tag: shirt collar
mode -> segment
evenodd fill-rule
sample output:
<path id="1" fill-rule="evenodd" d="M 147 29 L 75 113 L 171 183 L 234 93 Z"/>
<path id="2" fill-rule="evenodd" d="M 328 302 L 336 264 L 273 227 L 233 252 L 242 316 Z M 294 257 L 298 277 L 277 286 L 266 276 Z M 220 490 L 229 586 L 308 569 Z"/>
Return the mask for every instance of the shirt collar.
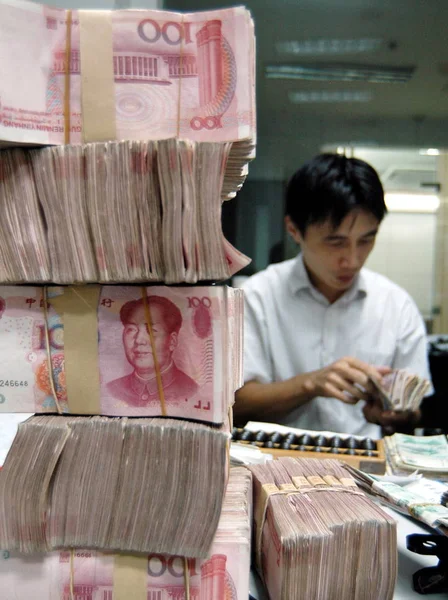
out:
<path id="1" fill-rule="evenodd" d="M 314 297 L 317 294 L 323 298 L 324 298 L 316 289 L 311 282 L 303 261 L 302 253 L 299 253 L 296 257 L 289 284 L 293 295 L 303 290 L 309 290 Z M 367 285 L 366 278 L 362 270 L 361 270 L 352 286 L 337 302 L 347 303 L 359 297 L 365 297 L 367 294 Z"/>

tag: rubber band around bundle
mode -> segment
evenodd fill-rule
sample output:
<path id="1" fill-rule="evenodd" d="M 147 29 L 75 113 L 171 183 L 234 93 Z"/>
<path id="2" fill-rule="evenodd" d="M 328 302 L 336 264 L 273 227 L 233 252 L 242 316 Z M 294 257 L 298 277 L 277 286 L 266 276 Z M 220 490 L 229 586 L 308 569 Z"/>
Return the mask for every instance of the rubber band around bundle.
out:
<path id="1" fill-rule="evenodd" d="M 74 549 L 72 548 L 70 552 L 70 577 L 69 582 L 70 600 L 75 600 L 74 589 Z"/>
<path id="2" fill-rule="evenodd" d="M 64 87 L 64 142 L 66 145 L 70 143 L 70 133 L 71 117 L 70 112 L 71 108 L 70 101 L 70 73 L 71 51 L 72 18 L 72 11 L 67 9 L 66 37 L 65 58 Z"/>
<path id="3" fill-rule="evenodd" d="M 182 14 L 181 21 L 181 33 L 180 38 L 179 61 L 179 86 L 178 101 L 177 114 L 176 133 L 176 137 L 179 138 L 180 136 L 180 125 L 181 103 L 182 74 L 183 61 L 184 47 L 183 39 L 184 41 L 184 17 Z"/>
<path id="4" fill-rule="evenodd" d="M 188 558 L 184 557 L 183 561 L 184 567 L 184 578 L 185 596 L 185 600 L 190 600 L 190 575 L 189 571 Z"/>
<path id="5" fill-rule="evenodd" d="M 51 350 L 49 329 L 48 318 L 49 320 L 48 311 L 48 297 L 47 288 L 45 285 L 42 290 L 42 296 L 44 316 L 45 336 L 45 340 L 47 359 L 48 378 L 49 378 L 50 387 L 56 406 L 58 414 L 64 414 L 61 408 L 58 400 L 54 382 L 54 378 L 53 365 L 51 357 Z"/>
<path id="6" fill-rule="evenodd" d="M 276 484 L 266 484 L 262 485 L 262 496 L 265 495 L 264 503 L 259 524 L 255 520 L 256 532 L 256 546 L 255 551 L 257 568 L 260 576 L 264 582 L 261 558 L 263 529 L 266 519 L 266 515 L 270 500 L 273 496 L 284 495 L 288 497 L 291 496 L 304 495 L 320 491 L 349 493 L 353 495 L 366 496 L 363 492 L 359 490 L 354 479 L 348 478 L 340 478 L 340 486 L 330 485 L 325 481 L 317 487 L 312 485 L 308 478 L 304 478 L 300 477 L 300 479 L 308 479 L 308 487 L 303 484 L 294 489 L 292 487 L 295 482 L 286 484 L 281 484 L 285 489 L 277 488 Z"/>
<path id="7" fill-rule="evenodd" d="M 415 503 L 412 503 L 407 506 L 408 513 L 413 517 L 418 519 L 419 520 L 420 520 L 416 514 L 415 508 L 416 510 L 420 507 L 424 508 L 425 507 L 436 507 L 441 508 L 444 510 L 441 512 L 446 512 L 448 515 L 448 508 L 443 505 L 439 503 L 427 502 L 419 502 Z"/>
<path id="8" fill-rule="evenodd" d="M 146 321 L 147 324 L 153 358 L 157 384 L 162 416 L 167 416 L 165 399 L 162 378 L 159 364 L 157 356 L 153 330 L 150 309 L 148 301 L 147 292 L 145 287 L 141 288 Z"/>

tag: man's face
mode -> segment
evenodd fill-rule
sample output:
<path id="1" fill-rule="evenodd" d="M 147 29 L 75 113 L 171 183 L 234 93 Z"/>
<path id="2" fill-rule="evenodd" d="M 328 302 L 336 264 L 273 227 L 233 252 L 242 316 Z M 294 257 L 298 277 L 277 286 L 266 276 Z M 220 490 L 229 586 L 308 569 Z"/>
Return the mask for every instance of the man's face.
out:
<path id="1" fill-rule="evenodd" d="M 303 258 L 312 282 L 321 293 L 331 302 L 337 300 L 344 292 L 350 288 L 373 248 L 380 222 L 371 213 L 357 209 L 349 213 L 338 228 L 334 229 L 330 221 L 309 225 L 303 237 L 288 217 L 286 222 L 288 231 L 300 245 L 303 253 Z"/>
<path id="2" fill-rule="evenodd" d="M 150 339 L 145 314 L 144 306 L 140 306 L 131 313 L 129 321 L 124 327 L 123 336 L 123 343 L 127 359 L 139 374 L 143 376 L 153 374 L 155 369 Z M 177 334 L 168 332 L 163 316 L 163 311 L 159 306 L 155 305 L 150 306 L 151 319 L 157 359 L 161 370 L 170 363 L 172 354 L 177 342 Z"/>

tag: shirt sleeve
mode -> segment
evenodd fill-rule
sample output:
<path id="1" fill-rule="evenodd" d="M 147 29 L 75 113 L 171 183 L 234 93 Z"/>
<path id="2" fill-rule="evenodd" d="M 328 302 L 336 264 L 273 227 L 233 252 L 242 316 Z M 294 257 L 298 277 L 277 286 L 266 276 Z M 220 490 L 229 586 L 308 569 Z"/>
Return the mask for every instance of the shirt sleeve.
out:
<path id="1" fill-rule="evenodd" d="M 427 337 L 425 325 L 422 317 L 417 307 L 412 299 L 408 297 L 402 309 L 399 327 L 399 334 L 397 346 L 392 367 L 398 369 L 405 369 L 421 377 L 431 381 L 429 366 Z M 433 394 L 432 385 L 427 395 Z"/>
<path id="2" fill-rule="evenodd" d="M 255 380 L 261 383 L 269 383 L 273 381 L 271 354 L 268 338 L 267 322 L 265 316 L 265 308 L 263 304 L 262 295 L 260 291 L 248 287 L 244 287 L 245 302 L 244 325 L 244 379 L 245 383 Z"/>

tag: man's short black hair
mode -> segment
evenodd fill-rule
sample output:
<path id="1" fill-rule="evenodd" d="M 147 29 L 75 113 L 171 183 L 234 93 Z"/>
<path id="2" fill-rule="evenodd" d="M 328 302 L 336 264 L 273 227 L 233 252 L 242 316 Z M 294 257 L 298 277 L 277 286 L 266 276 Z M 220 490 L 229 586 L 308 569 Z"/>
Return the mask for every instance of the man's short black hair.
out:
<path id="1" fill-rule="evenodd" d="M 377 172 L 367 163 L 357 158 L 349 158 L 336 154 L 325 153 L 317 156 L 300 168 L 292 177 L 287 185 L 286 196 L 286 211 L 303 236 L 309 224 L 322 223 L 330 219 L 334 228 L 337 229 L 348 213 L 354 209 L 361 209 L 371 213 L 381 222 L 387 212 L 384 197 L 384 191 Z"/>

